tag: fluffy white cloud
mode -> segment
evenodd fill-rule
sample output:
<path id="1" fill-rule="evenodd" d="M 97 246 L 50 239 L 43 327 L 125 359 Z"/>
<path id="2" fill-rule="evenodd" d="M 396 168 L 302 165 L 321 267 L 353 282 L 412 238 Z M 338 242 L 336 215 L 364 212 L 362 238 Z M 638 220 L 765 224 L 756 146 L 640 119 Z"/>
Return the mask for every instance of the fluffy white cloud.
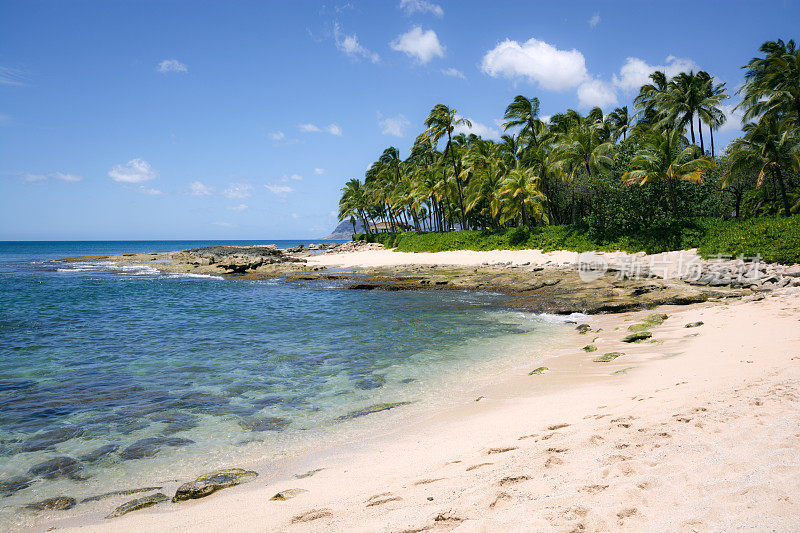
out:
<path id="1" fill-rule="evenodd" d="M 324 174 L 325 170 L 326 169 L 320 168 L 314 168 L 314 174 L 319 175 L 320 175 Z"/>
<path id="2" fill-rule="evenodd" d="M 224 196 L 230 199 L 243 199 L 247 198 L 251 196 L 253 187 L 251 185 L 244 183 L 230 183 L 228 188 L 223 191 Z"/>
<path id="3" fill-rule="evenodd" d="M 498 139 L 501 137 L 501 133 L 497 130 L 479 122 L 469 119 L 473 127 L 468 127 L 462 123 L 454 129 L 454 134 L 460 134 L 462 133 L 466 135 L 475 134 L 485 139 Z M 457 116 L 458 119 L 463 117 Z"/>
<path id="4" fill-rule="evenodd" d="M 561 50 L 550 44 L 533 38 L 523 43 L 507 39 L 487 52 L 482 61 L 482 71 L 493 77 L 503 76 L 511 79 L 523 77 L 527 78 L 532 82 L 537 82 L 542 88 L 552 90 L 562 90 L 575 87 L 587 79 L 588 75 L 583 54 L 577 50 Z"/>
<path id="5" fill-rule="evenodd" d="M 657 70 L 664 71 L 668 78 L 673 76 L 681 72 L 693 70 L 696 71 L 700 69 L 699 65 L 692 60 L 687 58 L 680 58 L 673 56 L 667 56 L 665 64 L 659 65 L 652 65 L 639 58 L 633 57 L 627 57 L 625 64 L 621 67 L 619 75 L 613 75 L 613 83 L 618 87 L 626 91 L 633 91 L 638 90 L 641 86 L 651 82 L 649 75 Z"/>
<path id="6" fill-rule="evenodd" d="M 293 188 L 287 185 L 283 185 L 275 184 L 269 183 L 271 184 L 265 184 L 265 188 L 274 194 L 280 196 L 284 196 L 292 193 L 296 191 Z"/>
<path id="7" fill-rule="evenodd" d="M 409 32 L 400 35 L 390 43 L 391 50 L 402 52 L 426 65 L 433 57 L 444 57 L 444 48 L 441 44 L 435 32 L 432 30 L 423 31 L 420 26 L 415 26 Z"/>
<path id="8" fill-rule="evenodd" d="M 277 141 L 281 141 L 285 139 L 285 134 L 281 131 L 278 131 L 274 132 L 270 132 L 269 135 L 270 139 L 277 142 Z"/>
<path id="9" fill-rule="evenodd" d="M 400 114 L 394 117 L 383 117 L 381 113 L 378 113 L 378 122 L 381 129 L 381 133 L 385 135 L 390 135 L 398 137 L 405 137 L 405 129 L 412 124 L 410 122 L 404 115 Z"/>
<path id="10" fill-rule="evenodd" d="M 23 175 L 23 179 L 28 182 L 39 182 L 51 179 L 69 182 L 74 182 L 81 181 L 82 177 L 77 175 L 59 172 L 54 172 L 50 173 L 44 174 L 27 173 Z"/>
<path id="11" fill-rule="evenodd" d="M 597 106 L 601 107 L 616 106 L 618 103 L 617 97 L 613 88 L 611 85 L 598 79 L 591 79 L 584 82 L 578 87 L 577 92 L 580 105 L 584 107 L 590 107 Z"/>
<path id="12" fill-rule="evenodd" d="M 148 163 L 144 159 L 136 158 L 123 165 L 116 165 L 108 172 L 108 176 L 115 181 L 125 183 L 140 183 L 154 179 L 157 174 Z"/>
<path id="13" fill-rule="evenodd" d="M 249 205 L 243 204 L 238 204 L 240 205 L 232 206 L 228 207 L 229 210 L 237 212 L 241 212 L 247 209 Z"/>
<path id="14" fill-rule="evenodd" d="M 444 75 L 458 78 L 462 79 L 466 79 L 465 75 L 460 71 L 453 67 L 451 67 L 447 69 L 443 69 L 442 72 Z"/>
<path id="15" fill-rule="evenodd" d="M 333 135 L 341 136 L 343 132 L 341 128 L 337 124 L 333 123 L 327 126 L 321 128 L 314 124 L 308 123 L 303 124 L 299 124 L 298 127 L 302 132 L 318 132 L 325 131 Z"/>
<path id="16" fill-rule="evenodd" d="M 183 63 L 175 59 L 171 59 L 167 60 L 164 60 L 160 62 L 157 68 L 158 72 L 164 73 L 175 72 L 185 73 L 188 72 L 187 66 Z"/>
<path id="17" fill-rule="evenodd" d="M 595 14 L 590 18 L 588 22 L 590 27 L 593 28 L 597 26 L 601 21 L 601 18 L 599 12 L 595 12 Z"/>
<path id="18" fill-rule="evenodd" d="M 194 181 L 189 184 L 190 190 L 190 194 L 194 196 L 203 196 L 212 195 L 213 189 L 199 181 Z"/>
<path id="19" fill-rule="evenodd" d="M 378 54 L 367 49 L 360 44 L 356 34 L 348 35 L 342 32 L 338 23 L 334 23 L 334 40 L 338 49 L 352 58 L 364 58 L 374 63 L 379 62 L 380 58 Z"/>
<path id="20" fill-rule="evenodd" d="M 430 13 L 438 17 L 442 17 L 444 15 L 444 11 L 440 5 L 429 2 L 425 0 L 400 0 L 399 8 L 404 10 L 407 15 L 410 15 L 417 12 L 420 13 Z"/>

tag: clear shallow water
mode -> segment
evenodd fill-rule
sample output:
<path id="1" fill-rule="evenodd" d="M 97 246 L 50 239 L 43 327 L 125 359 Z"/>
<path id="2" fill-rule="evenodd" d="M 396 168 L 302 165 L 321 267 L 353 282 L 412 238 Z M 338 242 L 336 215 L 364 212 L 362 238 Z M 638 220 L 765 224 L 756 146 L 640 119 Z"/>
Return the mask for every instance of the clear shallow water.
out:
<path id="1" fill-rule="evenodd" d="M 415 292 L 349 291 L 317 283 L 285 283 L 278 281 L 233 281 L 210 277 L 161 274 L 148 267 L 125 267 L 103 262 L 60 264 L 52 259 L 81 255 L 172 250 L 221 243 L 217 242 L 0 243 L 0 487 L 11 479 L 28 486 L 0 497 L 0 516 L 18 513 L 19 505 L 66 493 L 79 498 L 110 490 L 147 485 L 194 473 L 200 464 L 212 468 L 235 457 L 269 457 L 301 440 L 323 436 L 333 428 L 367 420 L 369 416 L 350 419 L 354 411 L 385 402 L 416 402 L 467 366 L 489 363 L 522 343 L 536 346 L 531 331 L 544 336 L 556 326 L 535 316 L 501 310 L 497 295 L 447 291 Z M 267 241 L 287 248 L 303 241 Z M 45 462 L 60 458 L 57 468 Z"/>

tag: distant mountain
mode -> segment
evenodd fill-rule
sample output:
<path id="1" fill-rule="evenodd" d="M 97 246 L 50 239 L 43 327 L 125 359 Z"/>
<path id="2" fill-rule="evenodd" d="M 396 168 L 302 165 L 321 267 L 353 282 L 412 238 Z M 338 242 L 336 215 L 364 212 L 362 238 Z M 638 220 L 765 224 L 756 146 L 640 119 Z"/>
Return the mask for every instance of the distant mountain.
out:
<path id="1" fill-rule="evenodd" d="M 353 234 L 353 226 L 347 219 L 338 225 L 325 239 L 338 240 L 344 240 L 351 239 Z M 356 221 L 356 233 L 364 233 L 364 228 L 361 222 Z"/>

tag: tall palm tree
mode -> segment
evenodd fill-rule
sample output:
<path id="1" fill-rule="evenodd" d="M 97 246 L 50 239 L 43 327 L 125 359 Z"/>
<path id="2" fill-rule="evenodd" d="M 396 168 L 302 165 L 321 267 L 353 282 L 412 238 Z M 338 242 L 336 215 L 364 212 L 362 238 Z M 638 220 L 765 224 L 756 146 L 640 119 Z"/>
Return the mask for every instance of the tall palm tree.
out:
<path id="1" fill-rule="evenodd" d="M 653 132 L 646 142 L 646 146 L 632 158 L 630 165 L 632 169 L 622 176 L 623 183 L 627 185 L 635 183 L 642 185 L 646 183 L 659 181 L 667 183 L 673 214 L 677 213 L 677 205 L 674 188 L 675 184 L 681 180 L 702 183 L 704 171 L 712 165 L 711 161 L 706 158 L 695 158 L 695 147 L 687 146 L 687 142 L 681 130 L 677 129 L 662 132 Z"/>
<path id="2" fill-rule="evenodd" d="M 361 220 L 367 234 L 371 233 L 370 226 L 366 213 L 368 207 L 366 199 L 366 192 L 360 180 L 356 179 L 350 179 L 341 190 L 342 194 L 339 203 L 338 220 L 341 221 L 349 217 L 351 219 L 356 216 Z"/>
<path id="3" fill-rule="evenodd" d="M 510 170 L 499 192 L 507 198 L 509 205 L 501 219 L 503 223 L 514 219 L 519 215 L 523 225 L 529 226 L 531 221 L 536 221 L 545 217 L 543 205 L 544 196 L 539 189 L 538 184 L 539 179 L 530 168 L 525 168 L 518 165 L 515 169 Z"/>
<path id="4" fill-rule="evenodd" d="M 652 82 L 641 87 L 639 93 L 634 100 L 634 106 L 638 110 L 637 114 L 639 121 L 651 124 L 655 124 L 659 122 L 664 118 L 664 114 L 661 108 L 661 103 L 668 90 L 669 81 L 666 75 L 663 71 L 655 71 L 649 75 Z"/>
<path id="5" fill-rule="evenodd" d="M 792 169 L 800 173 L 800 139 L 797 128 L 791 128 L 792 117 L 786 117 L 781 120 L 767 112 L 758 123 L 749 123 L 743 126 L 744 136 L 731 142 L 728 148 L 731 163 L 730 170 L 723 178 L 727 183 L 730 178 L 731 173 L 749 169 L 758 170 L 759 174 L 756 186 L 760 187 L 763 183 L 768 169 L 776 182 L 780 190 L 785 216 L 789 216 L 791 212 L 783 173 L 783 169 Z"/>
<path id="6" fill-rule="evenodd" d="M 529 98 L 522 95 L 517 95 L 512 102 L 507 107 L 503 118 L 507 121 L 502 124 L 505 131 L 512 128 L 521 126 L 520 134 L 530 135 L 533 143 L 536 143 L 536 132 L 538 124 L 541 122 L 538 117 L 540 103 L 537 97 Z"/>
<path id="7" fill-rule="evenodd" d="M 455 179 L 458 191 L 459 206 L 462 214 L 461 225 L 462 229 L 466 229 L 466 219 L 463 215 L 464 211 L 464 206 L 463 193 L 459 175 L 459 171 L 453 146 L 452 138 L 452 134 L 455 128 L 460 125 L 464 125 L 471 128 L 473 124 L 467 119 L 462 117 L 458 117 L 455 109 L 452 109 L 443 104 L 436 104 L 423 124 L 428 127 L 427 132 L 434 146 L 446 135 L 447 139 L 447 143 L 441 157 L 445 158 L 449 152 L 451 157 Z"/>
<path id="8" fill-rule="evenodd" d="M 743 95 L 743 101 L 737 106 L 744 109 L 744 120 L 756 119 L 763 114 L 791 117 L 793 127 L 800 127 L 800 50 L 794 40 L 784 41 L 780 39 L 776 41 L 766 41 L 759 49 L 765 56 L 754 58 L 742 68 L 747 70 L 744 85 L 738 92 Z"/>
<path id="9" fill-rule="evenodd" d="M 624 141 L 631 126 L 631 118 L 629 114 L 627 105 L 622 107 L 619 107 L 607 115 L 606 120 L 612 133 L 614 140 L 618 140 L 621 135 Z"/>
<path id="10" fill-rule="evenodd" d="M 709 129 L 711 144 L 711 157 L 715 158 L 715 150 L 713 133 L 714 129 L 721 127 L 727 120 L 726 116 L 719 107 L 722 100 L 729 98 L 726 92 L 726 83 L 714 84 L 712 79 L 715 79 L 703 70 L 697 73 L 703 86 L 702 93 L 702 99 L 700 103 L 698 112 L 702 121 L 708 125 Z"/>

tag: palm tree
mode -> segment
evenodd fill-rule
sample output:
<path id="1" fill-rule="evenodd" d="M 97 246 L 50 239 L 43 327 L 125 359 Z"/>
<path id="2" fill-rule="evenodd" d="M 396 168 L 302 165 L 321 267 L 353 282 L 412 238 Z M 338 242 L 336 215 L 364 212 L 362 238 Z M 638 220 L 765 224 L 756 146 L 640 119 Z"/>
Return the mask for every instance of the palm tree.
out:
<path id="1" fill-rule="evenodd" d="M 522 126 L 520 135 L 530 135 L 534 144 L 536 141 L 536 135 L 537 125 L 541 122 L 538 117 L 540 103 L 537 97 L 529 98 L 522 95 L 517 95 L 512 102 L 507 106 L 504 116 L 505 121 L 502 125 L 505 131 L 511 128 Z"/>
<path id="2" fill-rule="evenodd" d="M 641 87 L 638 95 L 634 100 L 634 105 L 638 111 L 639 121 L 651 124 L 659 123 L 665 116 L 661 108 L 661 103 L 668 90 L 668 80 L 664 71 L 656 71 L 649 75 L 652 82 Z"/>
<path id="3" fill-rule="evenodd" d="M 631 118 L 629 114 L 627 105 L 622 107 L 619 107 L 607 115 L 606 120 L 613 135 L 614 141 L 618 140 L 621 135 L 624 141 L 631 126 Z"/>
<path id="4" fill-rule="evenodd" d="M 529 226 L 531 220 L 536 221 L 545 217 L 543 206 L 544 197 L 538 186 L 539 179 L 530 168 L 525 168 L 518 165 L 515 169 L 510 170 L 499 192 L 507 198 L 509 205 L 501 219 L 501 224 L 514 219 L 519 215 L 523 225 Z"/>
<path id="5" fill-rule="evenodd" d="M 794 127 L 800 127 L 800 52 L 794 40 L 784 41 L 780 39 L 776 41 L 766 41 L 759 49 L 765 56 L 754 58 L 742 68 L 747 70 L 744 86 L 738 92 L 743 95 L 743 101 L 737 106 L 745 109 L 744 120 L 756 119 L 764 114 L 791 117 Z"/>
<path id="6" fill-rule="evenodd" d="M 699 71 L 698 76 L 703 82 L 702 99 L 700 103 L 698 112 L 702 121 L 708 125 L 710 134 L 711 146 L 711 157 L 715 158 L 715 150 L 713 133 L 714 129 L 721 127 L 727 120 L 726 116 L 718 106 L 722 100 L 729 98 L 725 92 L 726 83 L 716 84 L 713 83 L 713 78 L 706 71 Z"/>
<path id="7" fill-rule="evenodd" d="M 339 203 L 338 220 L 341 221 L 349 217 L 352 223 L 355 216 L 360 218 L 367 234 L 371 233 L 370 229 L 370 225 L 366 215 L 367 206 L 366 199 L 366 192 L 360 180 L 356 179 L 350 179 L 341 190 L 342 194 Z M 354 232 L 356 226 L 353 222 Z"/>
<path id="8" fill-rule="evenodd" d="M 680 129 L 673 129 L 665 132 L 653 132 L 647 142 L 645 148 L 634 156 L 630 163 L 632 169 L 622 176 L 623 183 L 627 185 L 635 183 L 642 185 L 646 183 L 661 181 L 666 183 L 669 191 L 671 208 L 674 214 L 678 211 L 674 188 L 675 184 L 681 180 L 702 183 L 704 171 L 712 165 L 711 161 L 706 158 L 696 158 L 693 146 L 687 146 L 687 140 Z"/>
<path id="9" fill-rule="evenodd" d="M 458 117 L 455 109 L 452 109 L 443 104 L 437 104 L 431 111 L 424 123 L 428 128 L 426 133 L 430 138 L 433 145 L 436 145 L 441 138 L 447 135 L 447 143 L 441 157 L 445 158 L 449 152 L 451 156 L 454 174 L 458 191 L 459 202 L 459 206 L 462 213 L 461 225 L 462 229 L 466 229 L 466 220 L 463 216 L 464 210 L 463 192 L 459 176 L 459 172 L 453 147 L 452 134 L 455 128 L 460 125 L 464 125 L 471 128 L 473 124 L 467 119 L 462 117 Z"/>
<path id="10" fill-rule="evenodd" d="M 789 116 L 781 120 L 767 112 L 758 123 L 748 123 L 743 128 L 744 136 L 731 142 L 728 148 L 730 155 L 731 164 L 730 169 L 723 179 L 728 182 L 732 173 L 753 168 L 759 171 L 756 187 L 760 187 L 763 183 L 768 169 L 780 188 L 785 217 L 789 216 L 791 212 L 782 169 L 791 169 L 800 172 L 800 140 L 797 129 L 791 127 L 790 123 L 792 120 Z"/>

